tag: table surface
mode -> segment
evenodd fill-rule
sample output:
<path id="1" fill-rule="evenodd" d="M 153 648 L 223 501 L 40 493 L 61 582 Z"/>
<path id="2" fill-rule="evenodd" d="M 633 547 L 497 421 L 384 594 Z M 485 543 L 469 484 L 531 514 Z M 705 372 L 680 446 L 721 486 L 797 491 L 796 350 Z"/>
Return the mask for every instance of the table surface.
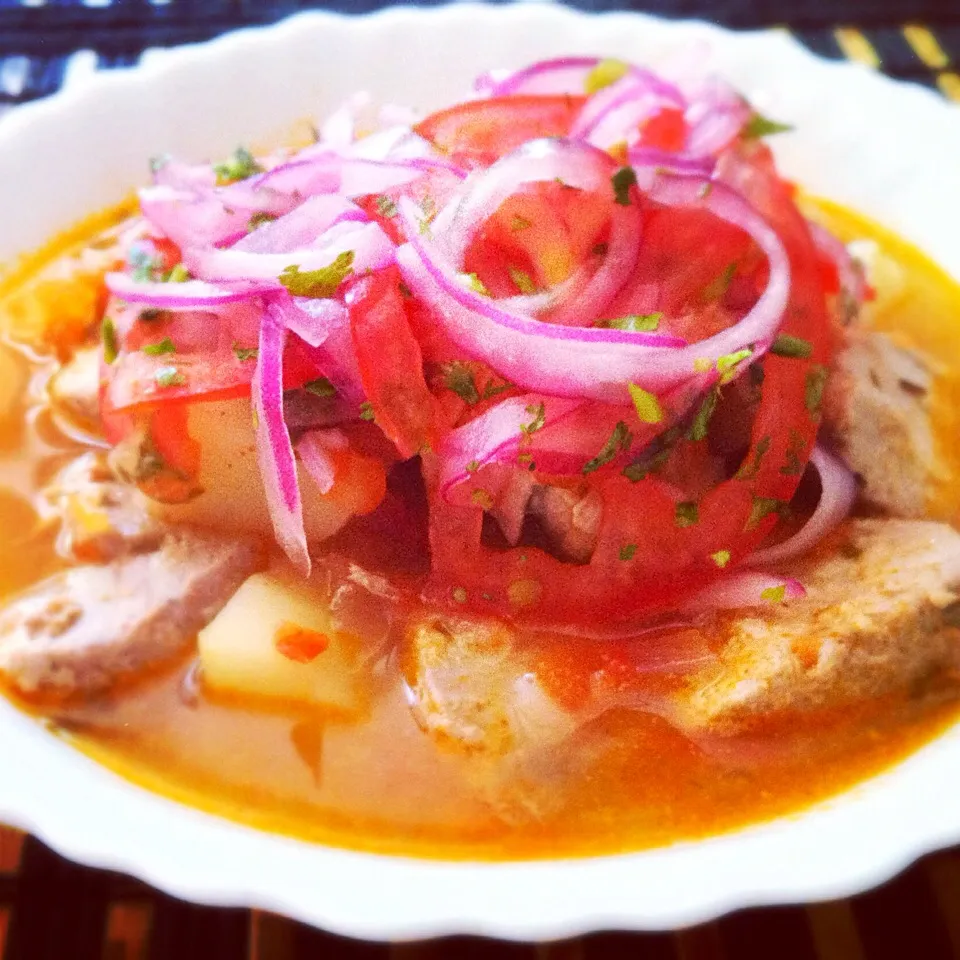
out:
<path id="1" fill-rule="evenodd" d="M 930 856 L 885 886 L 855 898 L 816 905 L 749 910 L 688 930 L 666 934 L 605 933 L 554 944 L 520 945 L 460 937 L 427 943 L 386 945 L 347 941 L 259 911 L 207 909 L 180 902 L 129 877 L 81 867 L 61 859 L 37 840 L 0 828 L 0 960 L 300 960 L 322 956 L 340 960 L 481 960 L 507 957 L 521 960 L 898 960 L 960 958 L 960 849 Z M 379 0 L 331 0 L 323 4 L 283 0 L 0 0 L 0 111 L 54 92 L 77 71 L 133 64 L 145 48 L 205 40 L 234 27 L 270 23 L 299 10 L 316 7 L 360 14 L 385 5 Z M 626 0 L 576 0 L 570 5 L 590 10 L 634 9 L 678 17 L 702 17 L 736 28 L 784 26 L 821 56 L 855 59 L 895 76 L 935 87 L 960 103 L 960 0 Z"/>

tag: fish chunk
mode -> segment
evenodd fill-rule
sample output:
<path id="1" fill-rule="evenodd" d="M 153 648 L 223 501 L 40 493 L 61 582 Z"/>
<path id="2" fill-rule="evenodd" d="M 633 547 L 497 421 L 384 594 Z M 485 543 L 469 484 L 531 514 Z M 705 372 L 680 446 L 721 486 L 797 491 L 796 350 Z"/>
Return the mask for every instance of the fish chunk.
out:
<path id="1" fill-rule="evenodd" d="M 14 599 L 0 613 L 0 674 L 24 694 L 48 694 L 63 695 L 101 691 L 122 677 L 162 663 L 183 652 L 247 577 L 262 566 L 261 549 L 252 541 L 222 538 L 186 530 L 172 531 L 155 551 L 125 556 L 106 564 L 74 567 L 50 577 Z"/>

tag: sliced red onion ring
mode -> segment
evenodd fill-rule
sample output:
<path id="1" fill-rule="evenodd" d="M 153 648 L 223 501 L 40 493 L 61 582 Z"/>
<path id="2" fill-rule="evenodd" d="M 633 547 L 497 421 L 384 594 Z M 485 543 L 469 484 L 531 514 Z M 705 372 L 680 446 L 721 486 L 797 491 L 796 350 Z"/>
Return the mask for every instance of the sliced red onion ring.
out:
<path id="1" fill-rule="evenodd" d="M 320 128 L 320 142 L 337 147 L 346 147 L 353 143 L 356 136 L 357 119 L 360 112 L 371 103 L 372 97 L 367 92 L 358 92 L 353 95 L 327 118 Z"/>
<path id="2" fill-rule="evenodd" d="M 446 495 L 453 486 L 468 481 L 472 473 L 491 463 L 509 463 L 515 467 L 522 443 L 527 435 L 523 428 L 531 423 L 539 406 L 543 404 L 545 421 L 540 430 L 557 425 L 575 413 L 583 401 L 529 394 L 504 400 L 483 414 L 448 434 L 441 443 L 438 453 L 440 468 L 439 482 L 441 494 Z M 474 464 L 475 468 L 471 472 L 467 467 Z"/>
<path id="3" fill-rule="evenodd" d="M 106 275 L 105 281 L 108 289 L 112 294 L 127 302 L 150 304 L 159 307 L 174 309 L 209 307 L 240 301 L 274 289 L 274 284 L 257 282 L 245 279 L 233 282 L 227 287 L 199 280 L 190 280 L 181 283 L 137 282 L 129 274 L 114 272 Z"/>
<path id="4" fill-rule="evenodd" d="M 713 79 L 704 85 L 692 99 L 685 116 L 690 131 L 684 153 L 692 157 L 715 156 L 737 138 L 750 118 L 752 110 L 743 98 L 727 84 L 717 79 Z"/>
<path id="5" fill-rule="evenodd" d="M 283 253 L 254 253 L 236 249 L 192 250 L 184 252 L 184 264 L 191 273 L 204 279 L 222 281 L 247 280 L 274 281 L 274 289 L 281 287 L 276 278 L 289 266 L 295 265 L 302 271 L 316 270 L 329 266 L 341 253 L 350 252 L 354 254 L 353 269 L 355 273 L 381 269 L 394 261 L 394 246 L 378 225 L 370 223 L 360 225 L 343 223 L 334 227 L 318 239 L 315 245 Z"/>
<path id="6" fill-rule="evenodd" d="M 323 195 L 309 198 L 289 213 L 271 222 L 265 223 L 239 240 L 231 249 L 255 253 L 283 253 L 311 246 L 331 227 L 341 222 L 366 222 L 370 219 L 361 209 L 346 199 L 337 195 Z"/>
<path id="7" fill-rule="evenodd" d="M 589 101 L 571 130 L 571 137 L 605 149 L 621 142 L 633 143 L 638 138 L 640 125 L 657 111 L 665 101 L 642 80 L 631 73 L 621 80 L 601 90 Z"/>
<path id="8" fill-rule="evenodd" d="M 282 316 L 273 304 L 268 304 L 261 326 L 257 361 L 252 383 L 252 402 L 255 417 L 257 456 L 276 539 L 298 571 L 305 577 L 310 575 L 311 562 L 307 547 L 296 462 L 289 432 L 284 419 L 282 359 L 286 334 Z"/>
<path id="9" fill-rule="evenodd" d="M 810 461 L 819 473 L 821 485 L 821 495 L 814 512 L 800 531 L 781 543 L 755 552 L 745 561 L 751 565 L 766 565 L 790 560 L 808 553 L 849 515 L 857 497 L 857 483 L 853 474 L 841 461 L 818 445 L 811 454 Z"/>
<path id="10" fill-rule="evenodd" d="M 344 449 L 347 445 L 347 440 L 341 431 L 334 429 L 322 429 L 306 432 L 298 442 L 295 449 L 307 471 L 316 484 L 321 494 L 327 494 L 332 489 L 335 478 L 335 464 L 330 451 Z"/>
<path id="11" fill-rule="evenodd" d="M 452 265 L 421 233 L 417 210 L 409 200 L 401 200 L 400 210 L 409 243 L 397 251 L 397 260 L 412 291 L 430 304 L 451 339 L 475 358 L 483 360 L 509 380 L 525 388 L 565 397 L 588 397 L 621 404 L 627 402 L 626 384 L 633 383 L 657 394 L 692 377 L 696 367 L 751 346 L 756 357 L 766 351 L 781 320 L 789 296 L 790 266 L 785 250 L 774 230 L 737 194 L 721 184 L 699 177 L 661 173 L 655 168 L 637 168 L 638 183 L 652 201 L 668 206 L 701 207 L 748 232 L 770 261 L 769 283 L 754 306 L 737 324 L 699 343 L 683 346 L 659 336 L 611 329 L 588 329 L 547 324 L 500 309 L 494 302 L 462 286 Z M 557 151 L 568 149 L 563 142 L 553 142 Z"/>
<path id="12" fill-rule="evenodd" d="M 584 94 L 587 76 L 601 61 L 596 57 L 565 57 L 540 61 L 510 74 L 498 80 L 488 73 L 477 78 L 474 87 L 486 95 L 497 97 L 518 94 Z"/>
<path id="13" fill-rule="evenodd" d="M 690 611 L 721 610 L 769 606 L 774 607 L 780 602 L 779 591 L 783 588 L 782 600 L 797 600 L 806 596 L 806 590 L 798 580 L 756 571 L 744 570 L 730 573 L 688 599 L 683 606 Z"/>
<path id="14" fill-rule="evenodd" d="M 330 336 L 349 322 L 348 310 L 338 299 L 316 299 L 282 296 L 276 294 L 278 307 L 281 309 L 286 327 L 312 347 L 320 347 Z"/>

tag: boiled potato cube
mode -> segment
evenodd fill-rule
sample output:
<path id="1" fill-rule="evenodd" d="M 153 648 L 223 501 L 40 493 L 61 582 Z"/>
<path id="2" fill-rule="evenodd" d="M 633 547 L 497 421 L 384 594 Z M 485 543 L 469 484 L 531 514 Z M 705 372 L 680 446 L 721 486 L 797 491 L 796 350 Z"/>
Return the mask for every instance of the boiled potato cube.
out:
<path id="1" fill-rule="evenodd" d="M 354 646 L 331 629 L 330 614 L 322 594 L 286 567 L 278 565 L 263 573 L 249 577 L 215 619 L 199 634 L 199 650 L 204 684 L 218 693 L 261 696 L 329 708 L 339 712 L 355 712 L 361 707 Z"/>

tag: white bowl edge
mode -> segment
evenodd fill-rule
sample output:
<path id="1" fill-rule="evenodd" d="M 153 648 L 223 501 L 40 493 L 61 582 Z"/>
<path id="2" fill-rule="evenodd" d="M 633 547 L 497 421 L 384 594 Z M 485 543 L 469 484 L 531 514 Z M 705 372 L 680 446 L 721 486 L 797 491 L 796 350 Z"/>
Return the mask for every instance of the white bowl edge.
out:
<path id="1" fill-rule="evenodd" d="M 783 169 L 815 191 L 861 209 L 908 237 L 960 278 L 960 246 L 954 238 L 960 203 L 955 177 L 935 157 L 960 157 L 960 113 L 925 88 L 894 83 L 857 66 L 819 61 L 782 33 L 732 35 L 704 23 L 669 23 L 635 14 L 587 15 L 540 5 L 507 8 L 461 4 L 432 10 L 396 9 L 360 19 L 320 13 L 301 14 L 271 28 L 240 31 L 209 43 L 152 55 L 137 69 L 101 75 L 38 104 L 18 109 L 0 122 L 0 190 L 6 217 L 0 228 L 0 261 L 37 246 L 56 230 L 122 197 L 144 177 L 146 157 L 170 148 L 189 157 L 215 156 L 252 137 L 267 136 L 298 117 L 330 108 L 359 86 L 428 108 L 468 92 L 467 78 L 489 66 L 512 65 L 553 53 L 585 51 L 657 62 L 692 42 L 705 43 L 702 61 L 730 78 L 764 111 L 799 127 L 774 144 Z M 508 864 L 445 863 L 351 853 L 266 834 L 199 813 L 135 788 L 70 749 L 4 703 L 0 705 L 0 819 L 31 830 L 65 855 L 89 864 L 130 872 L 176 895 L 206 903 L 267 908 L 345 935 L 394 940 L 458 933 L 545 940 L 601 929 L 665 929 L 688 925 L 748 905 L 830 899 L 882 881 L 925 852 L 960 840 L 960 809 L 951 804 L 951 787 L 960 781 L 960 730 L 954 729 L 895 769 L 810 811 L 713 839 L 623 856 Z M 443 89 L 436 76 L 457 78 Z M 324 62 L 309 58 L 314 44 Z"/>

